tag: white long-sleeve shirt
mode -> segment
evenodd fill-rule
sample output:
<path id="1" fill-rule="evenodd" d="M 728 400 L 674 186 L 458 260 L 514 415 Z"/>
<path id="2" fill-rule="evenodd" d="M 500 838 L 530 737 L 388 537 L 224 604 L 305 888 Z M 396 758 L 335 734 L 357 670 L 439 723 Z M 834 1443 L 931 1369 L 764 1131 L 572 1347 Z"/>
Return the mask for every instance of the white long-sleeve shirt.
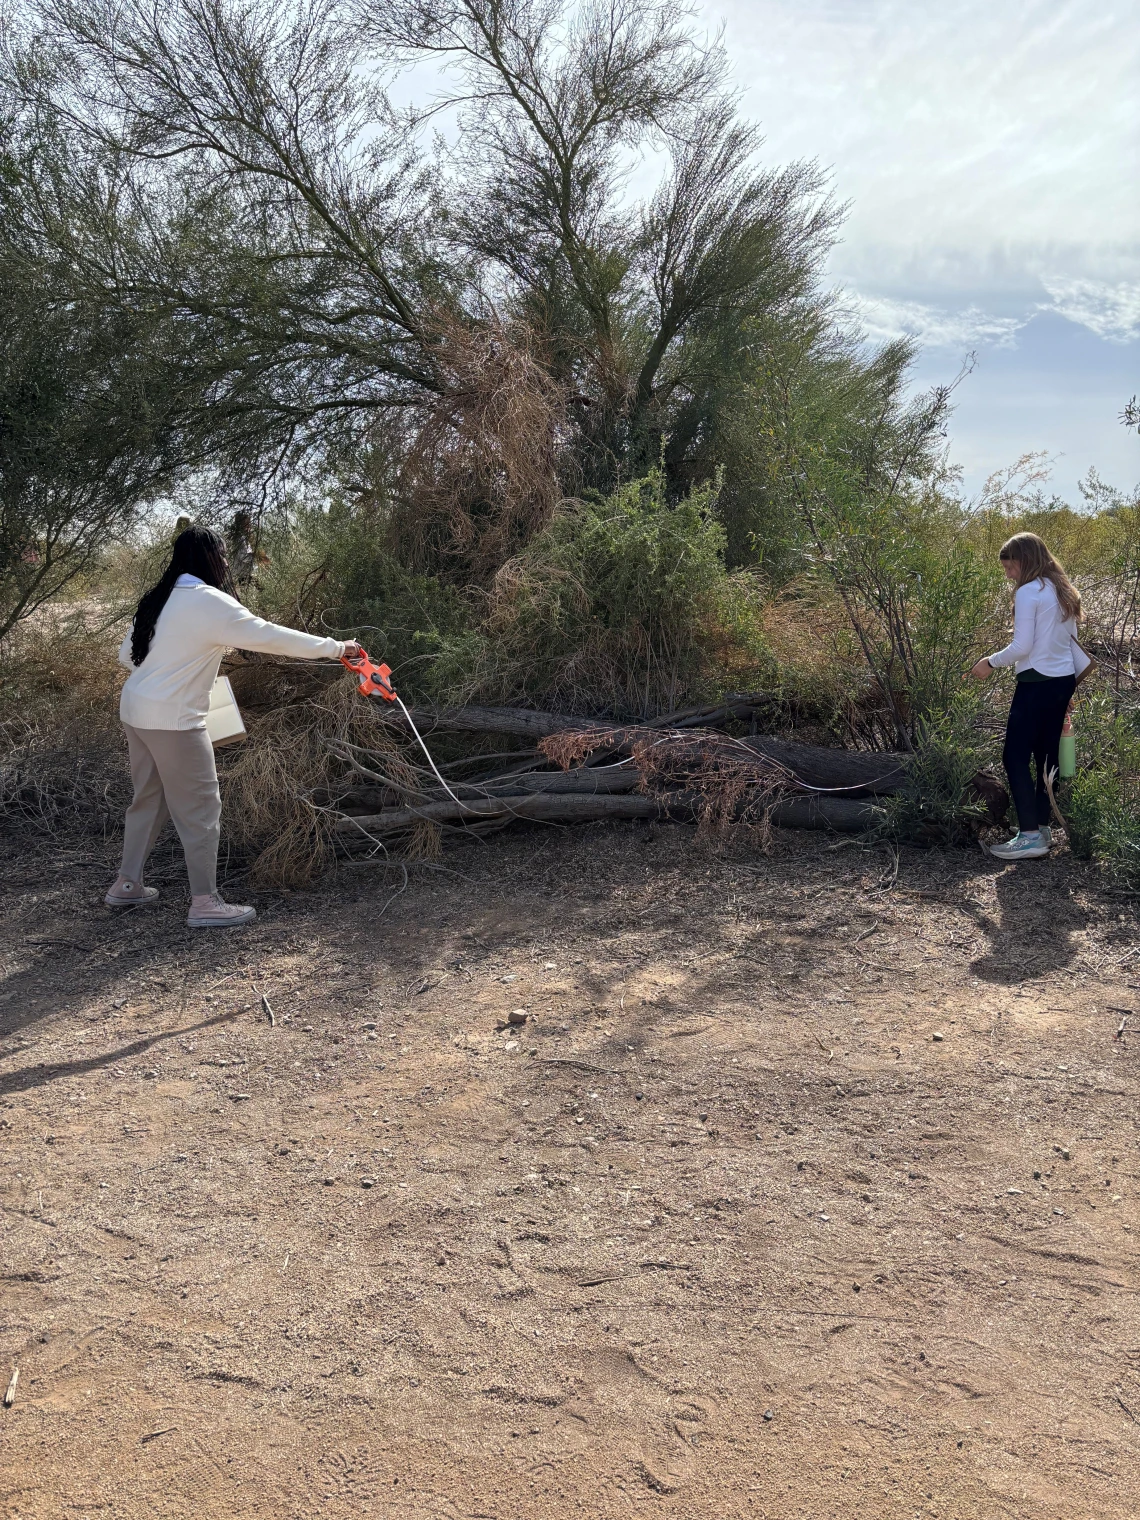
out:
<path id="1" fill-rule="evenodd" d="M 1092 661 L 1076 641 L 1076 620 L 1065 618 L 1052 581 L 1043 578 L 1023 584 L 1015 591 L 1013 638 L 1006 647 L 988 657 L 991 666 L 997 668 L 1014 666 L 1017 672 L 1033 670 L 1046 677 L 1080 675 Z"/>
<path id="2" fill-rule="evenodd" d="M 181 576 L 159 615 L 149 651 L 138 668 L 131 661 L 132 625 L 119 650 L 119 662 L 131 672 L 121 692 L 120 715 L 122 722 L 141 729 L 188 730 L 204 728 L 212 688 L 225 650 L 237 648 L 303 659 L 340 659 L 346 645 L 330 637 L 317 637 L 260 619 L 229 595 L 190 576 Z"/>

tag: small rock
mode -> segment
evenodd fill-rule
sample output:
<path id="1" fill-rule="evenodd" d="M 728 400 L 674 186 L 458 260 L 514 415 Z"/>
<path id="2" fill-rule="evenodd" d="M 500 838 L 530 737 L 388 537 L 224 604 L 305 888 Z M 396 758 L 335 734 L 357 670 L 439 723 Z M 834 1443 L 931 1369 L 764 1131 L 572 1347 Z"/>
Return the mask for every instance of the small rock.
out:
<path id="1" fill-rule="evenodd" d="M 323 1179 L 323 1184 L 326 1186 L 331 1186 L 335 1185 L 335 1178 L 331 1177 L 327 1177 Z"/>
<path id="2" fill-rule="evenodd" d="M 507 1020 L 508 1024 L 515 1026 L 525 1025 L 528 1021 L 528 1015 L 525 1009 L 514 1009 L 508 1015 Z"/>
<path id="3" fill-rule="evenodd" d="M 1015 1187 L 1007 1188 L 1007 1195 L 1022 1195 L 1023 1191 L 1019 1188 Z"/>
<path id="4" fill-rule="evenodd" d="M 251 1095 L 245 1091 L 240 1093 L 233 1093 L 228 1095 L 231 1101 L 237 1102 L 249 1100 Z"/>
<path id="5" fill-rule="evenodd" d="M 503 1047 L 504 1051 L 511 1052 L 518 1050 L 519 1046 L 518 1041 L 514 1040 L 508 1040 Z"/>
<path id="6" fill-rule="evenodd" d="M 824 1222 L 830 1222 L 830 1216 L 825 1213 L 821 1213 L 819 1217 Z"/>
<path id="7" fill-rule="evenodd" d="M 644 1092 L 638 1092 L 634 1094 L 635 1101 L 639 1102 L 643 1101 L 645 1096 Z"/>
<path id="8" fill-rule="evenodd" d="M 375 1031 L 378 1027 L 376 1021 L 367 1021 L 363 1023 L 362 1028 L 366 1031 Z"/>
<path id="9" fill-rule="evenodd" d="M 1053 1215 L 1060 1217 L 1064 1217 L 1064 1211 L 1059 1208 L 1054 1208 L 1052 1211 Z"/>
<path id="10" fill-rule="evenodd" d="M 187 1153 L 179 1153 L 173 1158 L 177 1162 L 186 1162 L 189 1158 Z"/>
<path id="11" fill-rule="evenodd" d="M 1062 1148 L 1060 1152 L 1062 1159 L 1068 1161 L 1071 1159 L 1070 1150 L 1066 1148 Z"/>
<path id="12" fill-rule="evenodd" d="M 369 1178 L 364 1178 L 360 1180 L 362 1188 L 367 1189 L 371 1189 L 375 1184 L 375 1179 Z"/>
<path id="13" fill-rule="evenodd" d="M 699 1122 L 703 1124 L 707 1122 L 709 1116 L 707 1112 L 703 1112 L 699 1114 Z"/>
<path id="14" fill-rule="evenodd" d="M 584 1117 L 577 1117 L 574 1122 L 579 1125 L 583 1125 L 585 1121 Z"/>
<path id="15" fill-rule="evenodd" d="M 770 1408 L 764 1411 L 763 1416 L 764 1421 L 772 1421 L 775 1417 L 775 1410 Z"/>
<path id="16" fill-rule="evenodd" d="M 1042 1175 L 1041 1170 L 1033 1170 L 1033 1176 L 1034 1180 L 1040 1180 Z"/>
<path id="17" fill-rule="evenodd" d="M 933 1042 L 942 1042 L 945 1037 L 943 1032 L 939 1031 L 935 1031 L 932 1035 Z"/>
<path id="18" fill-rule="evenodd" d="M 854 1283 L 851 1290 L 857 1294 L 861 1292 L 861 1285 L 858 1283 Z"/>

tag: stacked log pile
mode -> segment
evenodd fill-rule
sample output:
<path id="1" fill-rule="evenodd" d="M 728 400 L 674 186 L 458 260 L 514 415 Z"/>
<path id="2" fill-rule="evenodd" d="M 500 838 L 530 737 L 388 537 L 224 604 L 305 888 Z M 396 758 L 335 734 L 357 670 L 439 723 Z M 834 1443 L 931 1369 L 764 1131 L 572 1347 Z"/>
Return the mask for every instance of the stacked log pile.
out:
<path id="1" fill-rule="evenodd" d="M 394 775 L 381 754 L 345 744 L 338 753 L 355 779 L 330 802 L 341 813 L 334 830 L 345 848 L 388 842 L 426 826 L 481 835 L 520 821 L 566 823 L 603 819 L 670 819 L 696 822 L 720 834 L 745 826 L 766 830 L 772 826 L 861 832 L 875 822 L 875 799 L 899 791 L 907 781 L 907 757 L 899 754 L 846 752 L 769 736 L 731 737 L 721 726 L 752 714 L 745 698 L 716 708 L 698 709 L 639 725 L 623 725 L 522 709 L 469 707 L 411 712 L 412 719 L 430 747 L 433 734 L 498 735 L 523 742 L 512 749 L 452 762 L 442 769 L 443 785 L 423 753 L 423 763 Z M 1004 791 L 979 779 L 994 814 L 1005 811 Z M 389 721 L 403 725 L 403 715 L 394 711 Z"/>

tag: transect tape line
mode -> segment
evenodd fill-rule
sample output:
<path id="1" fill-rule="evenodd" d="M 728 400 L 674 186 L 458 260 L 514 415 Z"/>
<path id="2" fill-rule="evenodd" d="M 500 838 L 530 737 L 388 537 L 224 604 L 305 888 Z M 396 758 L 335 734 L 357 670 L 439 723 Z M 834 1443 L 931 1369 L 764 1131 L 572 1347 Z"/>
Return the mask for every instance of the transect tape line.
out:
<path id="1" fill-rule="evenodd" d="M 422 750 L 434 775 L 449 797 L 462 808 L 467 805 L 454 793 L 440 773 L 432 756 L 407 707 L 391 685 L 391 669 L 385 664 L 376 664 L 362 647 L 357 657 L 343 655 L 340 662 L 356 676 L 358 688 L 363 695 L 378 697 L 386 701 L 397 703 Z"/>
<path id="2" fill-rule="evenodd" d="M 442 787 L 455 802 L 462 807 L 467 806 L 451 789 L 440 773 L 429 750 L 412 717 L 406 706 L 398 695 L 394 694 L 395 699 L 426 757 L 432 771 Z"/>

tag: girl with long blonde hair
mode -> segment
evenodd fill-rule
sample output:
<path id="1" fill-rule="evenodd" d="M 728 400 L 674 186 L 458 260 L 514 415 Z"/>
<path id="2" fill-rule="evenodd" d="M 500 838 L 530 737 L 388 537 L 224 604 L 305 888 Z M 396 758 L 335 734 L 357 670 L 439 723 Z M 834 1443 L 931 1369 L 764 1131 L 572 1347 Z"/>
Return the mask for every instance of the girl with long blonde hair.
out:
<path id="1" fill-rule="evenodd" d="M 1088 673 L 1092 663 L 1075 636 L 1082 610 L 1080 593 L 1039 535 L 1026 532 L 1013 535 L 999 550 L 1005 576 L 1015 585 L 1013 640 L 1003 649 L 976 662 L 970 674 L 984 680 L 997 669 L 1014 666 L 1017 683 L 1008 718 L 1003 759 L 1018 820 L 1018 833 L 1006 843 L 990 847 L 991 854 L 1006 860 L 1044 857 L 1051 847 L 1050 804 L 1045 777 L 1058 766 L 1059 741 L 1077 683 Z M 1031 760 L 1037 769 L 1035 779 L 1031 772 Z"/>

